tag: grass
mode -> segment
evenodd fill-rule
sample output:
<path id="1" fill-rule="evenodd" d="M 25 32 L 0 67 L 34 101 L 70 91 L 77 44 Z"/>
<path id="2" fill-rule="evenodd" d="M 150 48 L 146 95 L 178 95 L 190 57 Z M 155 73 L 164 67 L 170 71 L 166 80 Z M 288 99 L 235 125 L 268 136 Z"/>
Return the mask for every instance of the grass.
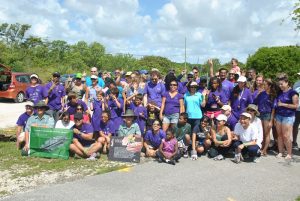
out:
<path id="1" fill-rule="evenodd" d="M 300 196 L 298 196 L 295 201 L 300 201 Z"/>
<path id="2" fill-rule="evenodd" d="M 70 158 L 69 160 L 57 159 L 49 159 L 43 158 L 27 157 L 21 156 L 21 151 L 16 149 L 15 142 L 0 142 L 0 171 L 7 170 L 11 170 L 14 177 L 25 177 L 41 173 L 46 171 L 51 172 L 55 171 L 56 172 L 68 170 L 89 170 L 88 172 L 84 171 L 88 174 L 100 174 L 113 171 L 127 167 L 127 165 L 122 163 L 112 162 L 108 161 L 106 155 L 102 155 L 100 159 L 96 161 L 89 161 L 82 159 L 78 159 Z"/>

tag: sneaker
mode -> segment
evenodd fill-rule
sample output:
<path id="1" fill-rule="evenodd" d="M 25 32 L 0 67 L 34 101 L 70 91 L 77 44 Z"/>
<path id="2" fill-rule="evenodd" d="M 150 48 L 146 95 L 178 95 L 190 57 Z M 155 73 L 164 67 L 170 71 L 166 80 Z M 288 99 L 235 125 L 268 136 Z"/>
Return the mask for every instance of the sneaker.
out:
<path id="1" fill-rule="evenodd" d="M 218 155 L 217 156 L 212 159 L 214 160 L 223 160 L 224 159 L 223 155 L 220 154 Z"/>
<path id="2" fill-rule="evenodd" d="M 184 147 L 183 152 L 183 156 L 184 158 L 188 158 L 188 152 L 187 147 Z"/>
<path id="3" fill-rule="evenodd" d="M 237 155 L 236 155 L 234 159 L 231 160 L 236 163 L 237 163 L 237 164 L 241 162 L 241 157 Z"/>
<path id="4" fill-rule="evenodd" d="M 166 163 L 174 165 L 176 164 L 174 160 L 168 160 L 168 162 Z"/>
<path id="5" fill-rule="evenodd" d="M 276 156 L 276 158 L 282 158 L 283 156 L 283 154 L 282 153 L 278 153 Z"/>
<path id="6" fill-rule="evenodd" d="M 85 160 L 92 161 L 93 161 L 97 160 L 96 156 L 98 155 L 96 153 L 92 153 L 90 157 Z"/>
<path id="7" fill-rule="evenodd" d="M 253 161 L 251 162 L 258 163 L 260 162 L 259 158 L 260 160 L 260 157 L 253 157 Z"/>
<path id="8" fill-rule="evenodd" d="M 297 143 L 292 143 L 292 149 L 294 150 L 298 150 L 299 148 Z"/>

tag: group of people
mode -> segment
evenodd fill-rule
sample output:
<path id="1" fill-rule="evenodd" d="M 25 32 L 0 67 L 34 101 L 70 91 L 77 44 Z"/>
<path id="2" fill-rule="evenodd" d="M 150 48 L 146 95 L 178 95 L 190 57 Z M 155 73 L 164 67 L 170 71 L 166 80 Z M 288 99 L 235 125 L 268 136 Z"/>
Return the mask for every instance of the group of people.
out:
<path id="1" fill-rule="evenodd" d="M 142 138 L 143 142 L 142 153 L 147 157 L 155 157 L 160 162 L 175 164 L 181 156 L 195 160 L 200 156 L 206 154 L 215 160 L 221 160 L 234 153 L 233 161 L 239 163 L 245 159 L 256 162 L 260 156 L 267 156 L 270 145 L 271 129 L 274 140 L 274 148 L 278 150 L 277 158 L 292 159 L 292 149 L 298 149 L 297 140 L 298 129 L 300 121 L 300 108 L 299 104 L 300 80 L 292 86 L 286 74 L 282 73 L 272 80 L 256 73 L 255 69 L 249 69 L 245 72 L 239 68 L 237 59 L 232 58 L 231 63 L 231 69 L 221 68 L 217 72 L 213 72 L 213 61 L 209 60 L 209 76 L 200 76 L 199 68 L 195 67 L 188 73 L 184 70 L 177 76 L 174 69 L 162 76 L 158 69 L 123 72 L 117 68 L 113 73 L 106 71 L 98 72 L 97 67 L 92 67 L 89 76 L 84 73 L 77 73 L 74 79 L 70 78 L 64 83 L 60 83 L 60 73 L 56 72 L 52 74 L 52 80 L 43 86 L 38 84 L 39 75 L 35 74 L 30 75 L 31 85 L 26 91 L 26 98 L 31 101 L 26 104 L 26 111 L 18 118 L 17 147 L 21 147 L 21 141 L 25 142 L 23 148 L 26 152 L 29 148 L 30 130 L 32 126 L 73 129 L 74 137 L 69 151 L 79 157 L 95 160 L 101 153 L 107 153 L 110 148 L 110 141 L 112 136 L 133 136 Z"/>

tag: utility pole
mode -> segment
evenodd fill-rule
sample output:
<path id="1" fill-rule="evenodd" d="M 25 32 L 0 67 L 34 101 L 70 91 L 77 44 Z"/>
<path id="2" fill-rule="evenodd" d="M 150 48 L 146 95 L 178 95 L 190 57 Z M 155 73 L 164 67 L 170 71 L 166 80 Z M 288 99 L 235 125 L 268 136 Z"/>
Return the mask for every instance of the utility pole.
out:
<path id="1" fill-rule="evenodd" d="M 185 70 L 187 73 L 186 62 L 186 36 L 185 39 Z"/>

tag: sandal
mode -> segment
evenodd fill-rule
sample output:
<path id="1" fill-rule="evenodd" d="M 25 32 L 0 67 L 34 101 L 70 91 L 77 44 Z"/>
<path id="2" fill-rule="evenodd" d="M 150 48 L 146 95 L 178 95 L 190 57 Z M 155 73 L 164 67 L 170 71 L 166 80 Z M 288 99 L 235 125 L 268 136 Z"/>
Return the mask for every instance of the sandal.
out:
<path id="1" fill-rule="evenodd" d="M 283 154 L 282 153 L 278 153 L 276 156 L 276 158 L 282 158 L 283 156 Z"/>
<path id="2" fill-rule="evenodd" d="M 285 160 L 291 160 L 292 158 L 292 156 L 288 154 L 287 155 L 285 158 Z"/>

